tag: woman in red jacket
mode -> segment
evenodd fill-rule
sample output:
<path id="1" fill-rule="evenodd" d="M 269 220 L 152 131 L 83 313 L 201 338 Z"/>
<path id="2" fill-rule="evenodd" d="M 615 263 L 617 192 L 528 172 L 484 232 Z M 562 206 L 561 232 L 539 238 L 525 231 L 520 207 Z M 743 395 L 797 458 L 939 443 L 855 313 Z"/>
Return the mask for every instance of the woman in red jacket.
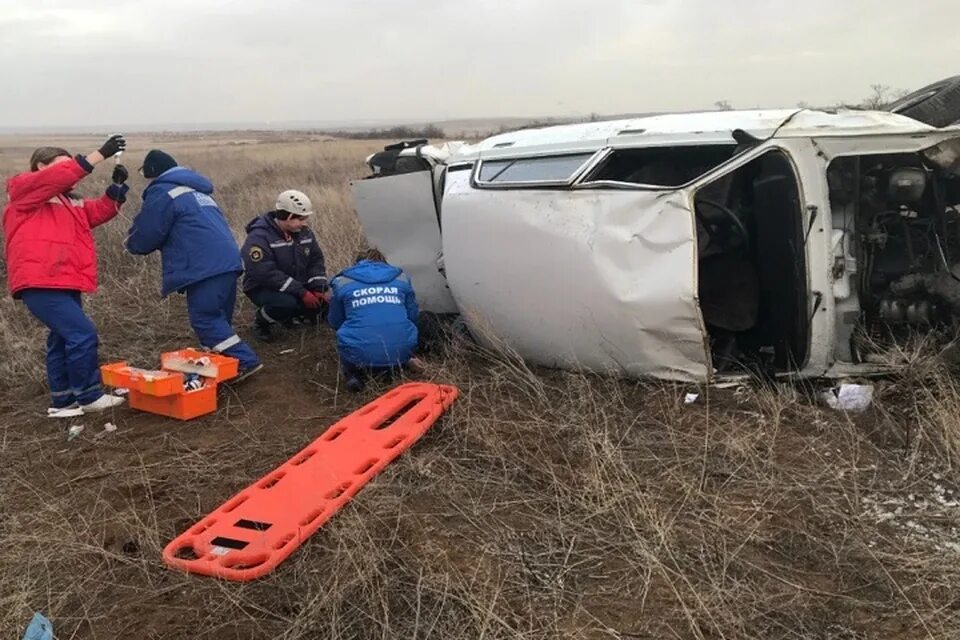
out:
<path id="1" fill-rule="evenodd" d="M 63 149 L 51 147 L 38 148 L 30 159 L 30 171 L 10 178 L 6 183 L 8 199 L 3 218 L 9 288 L 14 298 L 23 300 L 30 312 L 50 329 L 47 344 L 47 374 L 53 403 L 47 413 L 52 417 L 73 417 L 88 412 L 102 411 L 122 403 L 122 398 L 103 394 L 97 353 L 98 339 L 96 328 L 82 309 L 81 294 L 96 291 L 96 253 L 92 229 L 116 216 L 128 190 L 126 169 L 118 163 L 113 172 L 113 181 L 102 198 L 85 200 L 77 198 L 71 191 L 77 183 L 91 172 L 96 164 L 122 151 L 125 147 L 123 136 L 113 135 L 94 153 L 73 158 Z"/>

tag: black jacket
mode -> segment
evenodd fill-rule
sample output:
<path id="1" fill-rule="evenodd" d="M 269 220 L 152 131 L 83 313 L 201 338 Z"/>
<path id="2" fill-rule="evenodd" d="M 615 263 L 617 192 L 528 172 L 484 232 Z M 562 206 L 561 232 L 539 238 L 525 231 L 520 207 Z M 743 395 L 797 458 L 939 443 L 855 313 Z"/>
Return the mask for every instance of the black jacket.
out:
<path id="1" fill-rule="evenodd" d="M 241 250 L 245 271 L 242 289 L 247 292 L 257 289 L 285 292 L 301 298 L 305 290 L 321 292 L 328 288 L 328 284 L 323 253 L 312 230 L 305 226 L 297 235 L 286 236 L 268 213 L 251 220 L 246 227 L 247 237 Z"/>

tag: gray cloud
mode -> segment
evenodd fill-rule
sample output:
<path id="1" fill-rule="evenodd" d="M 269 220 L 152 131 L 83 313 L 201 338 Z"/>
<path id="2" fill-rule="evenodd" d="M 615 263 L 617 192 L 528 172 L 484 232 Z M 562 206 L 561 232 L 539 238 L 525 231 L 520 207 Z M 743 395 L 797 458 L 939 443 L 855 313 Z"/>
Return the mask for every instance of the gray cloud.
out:
<path id="1" fill-rule="evenodd" d="M 823 105 L 862 97 L 872 82 L 910 88 L 960 71 L 960 40 L 955 34 L 960 5 L 952 0 L 926 0 L 908 7 L 900 0 L 793 0 L 534 0 L 454 2 L 447 0 L 329 0 L 167 0 L 162 3 L 137 3 L 120 0 L 33 0 L 0 0 L 0 61 L 5 89 L 0 105 L 0 126 L 112 125 L 196 122 L 410 120 L 708 108 L 716 100 L 727 99 L 737 106 L 788 106 L 800 101 Z"/>

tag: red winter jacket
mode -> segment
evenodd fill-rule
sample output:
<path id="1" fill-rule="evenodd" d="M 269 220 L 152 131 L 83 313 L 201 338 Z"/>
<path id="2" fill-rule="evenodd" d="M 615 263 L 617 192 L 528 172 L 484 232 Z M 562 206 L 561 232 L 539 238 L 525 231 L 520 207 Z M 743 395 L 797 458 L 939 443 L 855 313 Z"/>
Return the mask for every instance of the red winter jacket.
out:
<path id="1" fill-rule="evenodd" d="M 3 221 L 9 288 L 14 297 L 27 288 L 47 288 L 94 292 L 97 285 L 96 252 L 92 229 L 116 216 L 119 211 L 119 203 L 105 195 L 98 199 L 81 200 L 65 195 L 93 168 L 81 157 L 56 163 L 40 170 L 17 175 L 7 180 L 8 202 L 3 213 Z"/>

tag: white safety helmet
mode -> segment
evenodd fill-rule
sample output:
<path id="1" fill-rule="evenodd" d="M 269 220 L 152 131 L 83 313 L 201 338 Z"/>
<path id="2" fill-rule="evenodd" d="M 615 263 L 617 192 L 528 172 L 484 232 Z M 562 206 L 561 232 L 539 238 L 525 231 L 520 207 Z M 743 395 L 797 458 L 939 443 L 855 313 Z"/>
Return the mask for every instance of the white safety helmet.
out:
<path id="1" fill-rule="evenodd" d="M 300 191 L 294 190 L 288 190 L 279 194 L 274 208 L 279 211 L 284 211 L 299 216 L 309 216 L 313 214 L 312 204 L 307 195 Z"/>

